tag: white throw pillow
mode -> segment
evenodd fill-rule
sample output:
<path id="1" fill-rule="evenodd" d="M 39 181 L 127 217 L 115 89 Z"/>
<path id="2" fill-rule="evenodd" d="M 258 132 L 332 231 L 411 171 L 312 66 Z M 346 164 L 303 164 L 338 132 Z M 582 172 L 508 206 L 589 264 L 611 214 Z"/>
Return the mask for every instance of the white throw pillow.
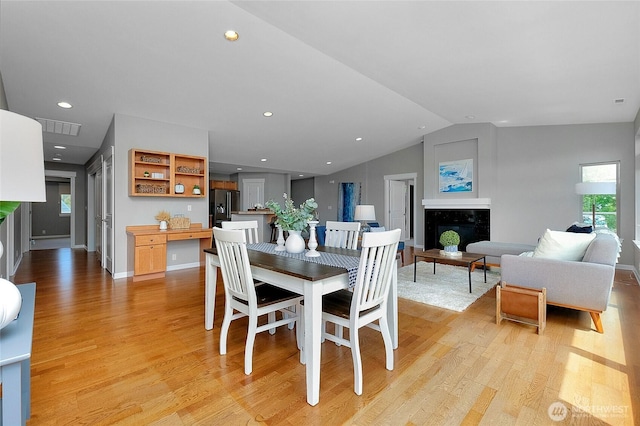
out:
<path id="1" fill-rule="evenodd" d="M 534 251 L 533 257 L 548 258 L 562 260 L 578 261 L 582 260 L 589 245 L 596 235 L 595 233 L 577 233 L 558 231 L 552 231 L 547 229 Z"/>

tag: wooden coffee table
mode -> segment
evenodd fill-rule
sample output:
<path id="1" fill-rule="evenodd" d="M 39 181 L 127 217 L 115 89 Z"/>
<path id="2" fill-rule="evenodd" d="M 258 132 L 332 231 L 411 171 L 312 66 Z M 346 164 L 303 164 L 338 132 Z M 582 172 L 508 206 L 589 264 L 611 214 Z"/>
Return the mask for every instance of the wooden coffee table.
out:
<path id="1" fill-rule="evenodd" d="M 471 277 L 472 265 L 482 259 L 484 268 L 484 281 L 486 284 L 486 258 L 484 254 L 462 252 L 461 256 L 450 256 L 441 254 L 441 249 L 428 249 L 430 250 L 414 251 L 414 282 L 416 281 L 417 267 L 417 262 L 418 258 L 433 260 L 434 274 L 436 273 L 436 263 L 448 263 L 462 266 L 466 265 L 468 269 L 469 285 L 469 292 L 472 293 L 472 286 Z"/>

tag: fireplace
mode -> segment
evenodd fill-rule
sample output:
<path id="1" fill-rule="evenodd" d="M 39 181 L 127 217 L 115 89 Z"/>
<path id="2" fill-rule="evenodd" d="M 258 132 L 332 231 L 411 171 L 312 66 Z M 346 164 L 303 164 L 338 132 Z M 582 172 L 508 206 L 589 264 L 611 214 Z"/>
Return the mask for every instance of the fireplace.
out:
<path id="1" fill-rule="evenodd" d="M 490 239 L 490 209 L 425 209 L 425 249 L 438 248 L 442 248 L 439 242 L 440 233 L 450 229 L 456 231 L 460 236 L 461 241 L 459 245 L 459 249 L 464 251 L 469 243 Z"/>

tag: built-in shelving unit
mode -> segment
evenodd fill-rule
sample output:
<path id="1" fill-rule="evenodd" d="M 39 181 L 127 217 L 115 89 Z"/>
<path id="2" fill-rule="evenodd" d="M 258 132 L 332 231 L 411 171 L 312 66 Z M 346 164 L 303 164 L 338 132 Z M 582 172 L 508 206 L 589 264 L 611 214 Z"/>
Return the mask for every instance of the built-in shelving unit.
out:
<path id="1" fill-rule="evenodd" d="M 129 196 L 186 197 L 205 198 L 207 193 L 207 162 L 205 157 L 136 149 L 130 149 L 129 154 L 129 163 L 130 167 L 129 180 Z M 193 194 L 195 184 L 200 188 L 200 194 Z M 184 187 L 184 192 L 176 192 L 176 185 Z"/>

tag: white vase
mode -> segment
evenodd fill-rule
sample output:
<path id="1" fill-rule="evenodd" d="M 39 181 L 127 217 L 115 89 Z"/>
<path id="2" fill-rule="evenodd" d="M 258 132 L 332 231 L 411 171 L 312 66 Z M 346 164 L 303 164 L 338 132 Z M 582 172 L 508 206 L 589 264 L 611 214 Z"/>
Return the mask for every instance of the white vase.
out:
<path id="1" fill-rule="evenodd" d="M 285 243 L 285 248 L 288 253 L 296 254 L 304 252 L 305 248 L 305 242 L 301 235 L 301 231 L 288 230 L 288 236 Z"/>
<path id="2" fill-rule="evenodd" d="M 14 284 L 7 280 L 0 278 L 0 329 L 2 329 L 13 321 L 17 316 L 20 311 L 22 303 L 22 297 L 20 292 Z"/>
<path id="3" fill-rule="evenodd" d="M 167 230 L 167 221 L 160 221 L 159 229 L 162 230 Z"/>

